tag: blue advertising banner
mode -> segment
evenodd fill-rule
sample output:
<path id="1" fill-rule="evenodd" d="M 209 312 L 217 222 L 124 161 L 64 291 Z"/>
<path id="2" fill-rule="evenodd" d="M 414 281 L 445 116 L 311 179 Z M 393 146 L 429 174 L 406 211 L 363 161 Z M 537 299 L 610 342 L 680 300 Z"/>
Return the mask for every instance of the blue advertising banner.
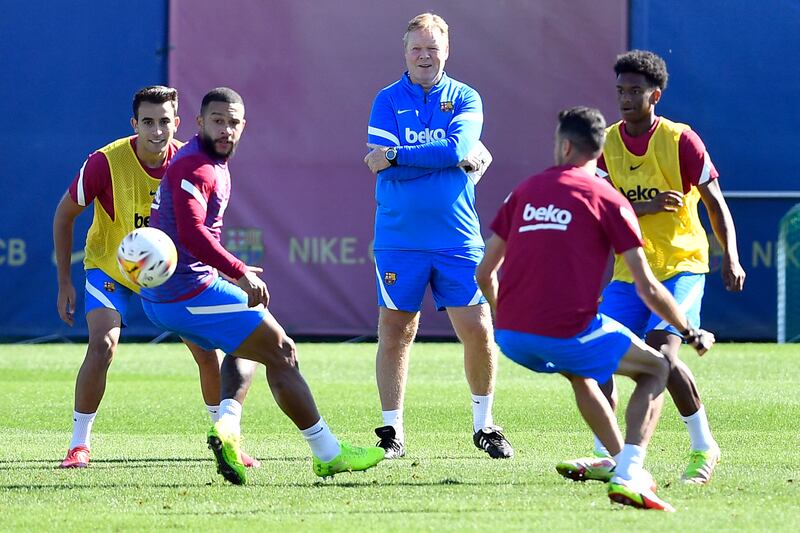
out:
<path id="1" fill-rule="evenodd" d="M 56 309 L 57 288 L 52 239 L 53 214 L 60 199 L 90 153 L 113 140 L 132 133 L 130 122 L 132 97 L 136 90 L 147 85 L 166 82 L 166 0 L 144 0 L 135 2 L 27 2 L 5 3 L 0 23 L 3 52 L 2 84 L 6 96 L 0 100 L 0 113 L 8 127 L 0 128 L 0 143 L 4 148 L 0 166 L 4 190 L 0 203 L 0 338 L 23 338 L 87 335 L 83 311 L 83 249 L 86 232 L 93 217 L 89 208 L 77 219 L 74 234 L 72 279 L 79 296 L 75 327 L 70 328 L 60 321 Z M 153 335 L 159 332 L 142 317 L 140 323 Z"/>

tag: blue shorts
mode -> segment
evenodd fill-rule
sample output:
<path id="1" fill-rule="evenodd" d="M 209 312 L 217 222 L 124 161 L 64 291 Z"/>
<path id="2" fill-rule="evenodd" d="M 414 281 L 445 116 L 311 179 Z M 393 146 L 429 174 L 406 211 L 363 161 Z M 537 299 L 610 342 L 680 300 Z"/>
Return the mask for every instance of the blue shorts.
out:
<path id="1" fill-rule="evenodd" d="M 599 307 L 599 312 L 616 320 L 624 325 L 640 338 L 644 338 L 650 331 L 659 330 L 664 330 L 676 335 L 681 335 L 676 328 L 651 311 L 639 297 L 634 284 L 620 281 L 612 281 L 602 293 L 602 300 Z M 691 325 L 696 328 L 700 328 L 700 313 L 705 281 L 705 274 L 681 273 L 662 282 L 678 303 L 681 310 L 686 314 Z"/>
<path id="2" fill-rule="evenodd" d="M 620 361 L 629 348 L 635 336 L 621 324 L 599 313 L 584 331 L 571 338 L 556 338 L 509 330 L 496 330 L 495 335 L 496 340 L 502 351 L 508 358 L 525 367 L 540 373 L 559 373 L 563 372 L 594 379 L 601 384 L 607 382 L 616 370 Z"/>
<path id="3" fill-rule="evenodd" d="M 142 300 L 143 307 L 146 315 L 156 326 L 175 333 L 207 349 L 221 348 L 225 353 L 233 353 L 250 335 L 262 321 L 267 312 L 262 305 L 251 308 L 247 306 L 247 295 L 241 288 L 218 276 L 210 286 L 198 295 L 189 299 L 175 302 L 159 303 Z"/>
<path id="4" fill-rule="evenodd" d="M 439 252 L 394 250 L 374 252 L 375 259 L 378 305 L 386 308 L 411 312 L 419 311 L 427 286 L 430 285 L 437 309 L 441 311 L 448 307 L 462 307 L 487 303 L 476 282 L 475 271 L 483 256 L 483 248 L 468 248 L 470 249 Z"/>
<path id="5" fill-rule="evenodd" d="M 113 279 L 100 269 L 96 268 L 86 270 L 85 295 L 85 315 L 96 308 L 107 308 L 115 310 L 120 314 L 121 320 L 123 326 L 127 326 L 127 313 L 130 302 L 133 297 L 138 297 L 137 293 Z"/>

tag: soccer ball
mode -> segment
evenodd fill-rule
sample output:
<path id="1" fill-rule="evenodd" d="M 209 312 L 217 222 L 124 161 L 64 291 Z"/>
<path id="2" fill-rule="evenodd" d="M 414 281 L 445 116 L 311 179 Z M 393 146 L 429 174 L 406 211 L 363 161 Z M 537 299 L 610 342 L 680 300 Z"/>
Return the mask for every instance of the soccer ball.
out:
<path id="1" fill-rule="evenodd" d="M 129 280 L 140 287 L 151 288 L 158 287 L 167 281 L 175 271 L 177 264 L 177 249 L 168 235 L 159 229 L 148 227 L 142 227 L 134 230 L 124 237 L 117 250 L 117 258 L 120 271 Z"/>

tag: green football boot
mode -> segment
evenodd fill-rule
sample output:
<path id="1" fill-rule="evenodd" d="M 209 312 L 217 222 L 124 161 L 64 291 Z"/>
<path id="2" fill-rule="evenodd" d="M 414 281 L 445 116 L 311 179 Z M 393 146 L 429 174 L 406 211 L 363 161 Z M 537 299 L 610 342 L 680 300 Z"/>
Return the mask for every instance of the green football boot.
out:
<path id="1" fill-rule="evenodd" d="M 605 482 L 610 481 L 614 474 L 616 464 L 613 458 L 595 452 L 592 457 L 587 457 L 570 460 L 559 463 L 556 467 L 557 472 L 564 477 L 570 479 L 577 481 L 595 480 Z"/>
<path id="2" fill-rule="evenodd" d="M 360 447 L 352 446 L 344 442 L 340 442 L 340 454 L 327 462 L 323 462 L 314 455 L 313 460 L 312 469 L 316 475 L 323 478 L 343 472 L 361 471 L 366 470 L 374 466 L 383 460 L 385 455 L 385 449 L 378 447 Z"/>
<path id="3" fill-rule="evenodd" d="M 234 484 L 238 485 L 242 485 L 246 483 L 246 476 L 245 465 L 241 462 L 240 439 L 239 435 L 232 433 L 226 432 L 220 426 L 219 421 L 209 430 L 207 440 L 209 448 L 213 451 L 217 466 L 217 470 L 225 479 Z"/>
<path id="4" fill-rule="evenodd" d="M 721 454 L 718 446 L 706 451 L 692 451 L 690 455 L 690 462 L 681 478 L 684 483 L 691 484 L 705 485 L 709 482 L 716 466 L 720 461 Z"/>
<path id="5" fill-rule="evenodd" d="M 655 483 L 651 476 L 647 472 L 643 472 L 643 476 L 635 481 L 631 480 L 623 480 L 618 477 L 614 477 L 608 484 L 608 496 L 611 501 L 620 504 L 646 510 L 658 510 L 668 512 L 675 512 L 675 508 L 667 502 L 658 497 L 655 492 Z"/>

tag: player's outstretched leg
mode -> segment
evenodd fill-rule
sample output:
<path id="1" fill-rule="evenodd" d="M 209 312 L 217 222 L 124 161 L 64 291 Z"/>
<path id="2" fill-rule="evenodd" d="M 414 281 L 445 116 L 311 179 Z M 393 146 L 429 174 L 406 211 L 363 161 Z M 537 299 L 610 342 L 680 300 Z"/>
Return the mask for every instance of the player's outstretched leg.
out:
<path id="1" fill-rule="evenodd" d="M 234 353 L 265 365 L 269 385 L 276 402 L 285 414 L 292 420 L 308 443 L 313 454 L 312 467 L 315 474 L 326 478 L 340 472 L 365 470 L 379 463 L 384 457 L 384 449 L 377 447 L 360 448 L 338 441 L 318 412 L 312 393 L 299 371 L 294 342 L 285 333 L 283 329 L 270 313 L 265 311 L 262 321 Z M 233 466 L 239 461 L 237 456 Z M 223 389 L 225 379 L 223 373 Z"/>

